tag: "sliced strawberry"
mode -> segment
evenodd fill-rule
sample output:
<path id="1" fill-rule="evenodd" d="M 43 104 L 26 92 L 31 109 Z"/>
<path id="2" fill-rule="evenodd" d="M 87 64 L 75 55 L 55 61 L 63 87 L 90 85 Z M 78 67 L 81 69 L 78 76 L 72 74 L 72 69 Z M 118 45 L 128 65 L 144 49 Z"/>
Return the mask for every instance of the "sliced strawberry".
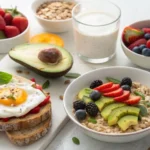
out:
<path id="1" fill-rule="evenodd" d="M 30 111 L 30 113 L 35 114 L 39 112 L 40 111 L 40 107 L 38 106 L 36 107 Z"/>
<path id="2" fill-rule="evenodd" d="M 146 39 L 142 38 L 143 39 L 140 39 L 136 41 L 130 45 L 129 46 L 128 48 L 131 50 L 136 46 L 140 46 L 141 44 L 145 44 L 145 46 L 147 42 Z"/>
<path id="3" fill-rule="evenodd" d="M 3 118 L 1 119 L 5 122 L 8 122 L 9 120 L 9 118 Z"/>
<path id="4" fill-rule="evenodd" d="M 41 90 L 42 92 L 42 86 L 37 84 L 36 83 L 35 88 Z"/>
<path id="5" fill-rule="evenodd" d="M 150 28 L 142 28 L 142 29 L 144 32 L 145 33 L 150 33 Z"/>
<path id="6" fill-rule="evenodd" d="M 36 82 L 35 78 L 33 78 L 29 79 L 33 82 Z"/>
<path id="7" fill-rule="evenodd" d="M 148 40 L 146 44 L 146 47 L 149 48 L 150 48 L 150 40 Z"/>
<path id="8" fill-rule="evenodd" d="M 130 44 L 134 42 L 142 37 L 143 37 L 144 33 L 141 29 L 136 29 L 132 27 L 126 27 L 123 32 L 122 39 L 123 37 L 123 41 L 127 44 Z"/>
<path id="9" fill-rule="evenodd" d="M 50 99 L 50 96 L 47 96 L 42 103 L 39 104 L 40 107 L 44 106 L 49 103 Z"/>
<path id="10" fill-rule="evenodd" d="M 6 25 L 4 18 L 0 15 L 0 30 L 4 30 Z"/>
<path id="11" fill-rule="evenodd" d="M 122 95 L 123 94 L 123 90 L 124 89 L 120 88 L 116 90 L 111 92 L 105 93 L 102 95 L 109 97 L 117 97 Z"/>
<path id="12" fill-rule="evenodd" d="M 94 89 L 94 90 L 98 90 L 100 92 L 104 90 L 104 89 L 111 88 L 113 86 L 113 82 L 107 82 L 109 83 L 105 83 L 95 88 Z"/>
<path id="13" fill-rule="evenodd" d="M 133 105 L 138 104 L 141 99 L 141 97 L 139 96 L 133 96 L 129 97 L 129 99 L 125 101 L 122 101 L 125 103 L 129 105 Z"/>
<path id="14" fill-rule="evenodd" d="M 111 92 L 120 88 L 120 85 L 118 84 L 113 84 L 113 86 L 109 88 L 107 88 L 101 91 L 104 93 L 106 93 Z"/>
<path id="15" fill-rule="evenodd" d="M 123 91 L 123 95 L 119 96 L 114 98 L 115 101 L 120 102 L 124 101 L 128 99 L 130 95 L 130 92 L 128 91 Z"/>
<path id="16" fill-rule="evenodd" d="M 5 10 L 1 8 L 0 9 L 0 16 L 2 16 L 2 18 L 5 14 Z"/>

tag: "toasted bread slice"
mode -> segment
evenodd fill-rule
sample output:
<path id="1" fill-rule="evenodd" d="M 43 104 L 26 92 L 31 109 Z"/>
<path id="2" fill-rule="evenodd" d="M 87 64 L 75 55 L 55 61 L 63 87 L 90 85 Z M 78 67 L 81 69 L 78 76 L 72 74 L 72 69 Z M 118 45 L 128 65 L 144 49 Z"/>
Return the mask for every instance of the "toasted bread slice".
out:
<path id="1" fill-rule="evenodd" d="M 13 118 L 11 119 L 7 122 L 0 121 L 0 131 L 9 131 L 20 130 L 33 127 L 37 125 L 47 119 L 51 117 L 51 105 L 49 102 L 48 104 L 42 107 L 41 108 L 39 113 L 35 114 L 30 114 L 22 118 Z"/>
<path id="2" fill-rule="evenodd" d="M 44 136 L 48 131 L 51 124 L 51 118 L 48 118 L 48 119 L 44 121 L 38 125 L 33 128 L 21 130 L 19 131 L 10 131 L 6 132 L 7 135 L 11 142 L 16 145 L 21 146 L 28 145 L 36 141 Z"/>

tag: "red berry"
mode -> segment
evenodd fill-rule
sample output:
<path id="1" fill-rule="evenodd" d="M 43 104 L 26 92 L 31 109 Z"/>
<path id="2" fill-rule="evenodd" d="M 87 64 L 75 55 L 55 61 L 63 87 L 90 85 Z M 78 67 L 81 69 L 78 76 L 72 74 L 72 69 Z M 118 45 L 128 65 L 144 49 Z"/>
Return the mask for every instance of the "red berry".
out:
<path id="1" fill-rule="evenodd" d="M 4 118 L 2 119 L 4 122 L 8 122 L 9 120 L 9 118 Z"/>
<path id="2" fill-rule="evenodd" d="M 42 86 L 37 84 L 36 83 L 35 88 L 41 90 L 42 92 Z"/>
<path id="3" fill-rule="evenodd" d="M 33 82 L 36 82 L 35 78 L 33 78 L 29 79 Z"/>
<path id="4" fill-rule="evenodd" d="M 5 10 L 1 8 L 0 9 L 0 16 L 2 16 L 2 18 L 5 14 Z"/>
<path id="5" fill-rule="evenodd" d="M 122 95 L 123 94 L 123 90 L 124 89 L 120 88 L 116 90 L 111 92 L 105 93 L 102 95 L 109 97 L 117 97 Z"/>
<path id="6" fill-rule="evenodd" d="M 12 20 L 13 18 L 11 14 L 10 13 L 6 13 L 4 16 L 4 19 L 7 25 L 11 25 Z"/>
<path id="7" fill-rule="evenodd" d="M 130 95 L 130 92 L 129 91 L 125 91 L 124 90 L 123 95 L 119 96 L 114 98 L 115 101 L 120 102 L 124 101 L 128 99 Z"/>
<path id="8" fill-rule="evenodd" d="M 35 114 L 39 112 L 40 111 L 40 107 L 38 106 L 36 107 L 30 111 L 30 113 Z"/>
<path id="9" fill-rule="evenodd" d="M 146 44 L 146 47 L 149 48 L 150 48 L 150 40 L 148 40 Z"/>
<path id="10" fill-rule="evenodd" d="M 0 30 L 4 30 L 6 25 L 4 18 L 1 16 L 0 17 Z"/>
<path id="11" fill-rule="evenodd" d="M 142 28 L 142 30 L 146 33 L 150 33 L 150 28 Z"/>
<path id="12" fill-rule="evenodd" d="M 22 32 L 27 28 L 28 24 L 28 20 L 24 17 L 23 17 L 18 16 L 14 17 L 12 21 L 12 25 L 16 26 L 20 31 L 21 32 Z"/>
<path id="13" fill-rule="evenodd" d="M 51 96 L 47 96 L 42 103 L 39 104 L 40 107 L 44 106 L 49 103 L 50 97 Z"/>
<path id="14" fill-rule="evenodd" d="M 17 27 L 13 26 L 6 26 L 4 30 L 6 35 L 6 37 L 10 38 L 13 37 L 14 37 L 20 34 L 20 33 Z"/>
<path id="15" fill-rule="evenodd" d="M 100 92 L 104 90 L 105 89 L 110 88 L 114 85 L 113 84 L 112 82 L 107 82 L 109 83 L 105 83 L 93 89 L 99 91 Z"/>

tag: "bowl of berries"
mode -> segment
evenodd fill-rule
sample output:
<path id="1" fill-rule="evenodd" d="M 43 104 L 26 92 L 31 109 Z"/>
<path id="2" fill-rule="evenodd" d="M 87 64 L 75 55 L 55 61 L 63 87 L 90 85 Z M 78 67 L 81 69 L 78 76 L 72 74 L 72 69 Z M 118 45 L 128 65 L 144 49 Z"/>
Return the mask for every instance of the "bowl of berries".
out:
<path id="1" fill-rule="evenodd" d="M 150 69 L 150 34 L 150 20 L 146 20 L 142 21 L 136 22 L 124 28 L 123 33 L 122 31 L 121 45 L 124 52 L 127 57 L 135 64 L 143 68 Z"/>
<path id="2" fill-rule="evenodd" d="M 150 73 L 146 71 L 140 69 L 129 67 L 122 67 L 109 67 L 95 70 L 87 73 L 81 76 L 69 85 L 65 92 L 64 97 L 64 107 L 70 119 L 86 134 L 91 137 L 105 142 L 122 143 L 138 140 L 150 134 L 150 78 L 149 80 Z"/>
<path id="3" fill-rule="evenodd" d="M 29 23 L 27 17 L 15 8 L 0 8 L 0 49 L 0 53 L 6 53 L 12 48 L 19 44 L 22 44 L 28 42 L 29 38 Z"/>

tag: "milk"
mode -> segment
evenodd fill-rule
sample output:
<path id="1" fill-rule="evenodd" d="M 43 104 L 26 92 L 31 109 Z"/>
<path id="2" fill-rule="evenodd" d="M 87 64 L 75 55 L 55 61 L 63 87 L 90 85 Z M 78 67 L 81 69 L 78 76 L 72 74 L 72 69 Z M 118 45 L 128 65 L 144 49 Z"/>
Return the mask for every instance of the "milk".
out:
<path id="1" fill-rule="evenodd" d="M 75 43 L 77 52 L 81 55 L 92 59 L 96 59 L 107 58 L 115 54 L 116 43 L 118 32 L 118 28 L 116 24 L 110 23 L 114 21 L 114 17 L 111 15 L 106 13 L 98 12 L 89 12 L 87 13 L 78 14 L 78 16 L 76 16 L 76 19 L 82 23 L 77 23 L 74 28 L 75 38 Z M 105 25 L 103 24 L 110 24 L 108 25 L 102 26 L 100 25 Z"/>

